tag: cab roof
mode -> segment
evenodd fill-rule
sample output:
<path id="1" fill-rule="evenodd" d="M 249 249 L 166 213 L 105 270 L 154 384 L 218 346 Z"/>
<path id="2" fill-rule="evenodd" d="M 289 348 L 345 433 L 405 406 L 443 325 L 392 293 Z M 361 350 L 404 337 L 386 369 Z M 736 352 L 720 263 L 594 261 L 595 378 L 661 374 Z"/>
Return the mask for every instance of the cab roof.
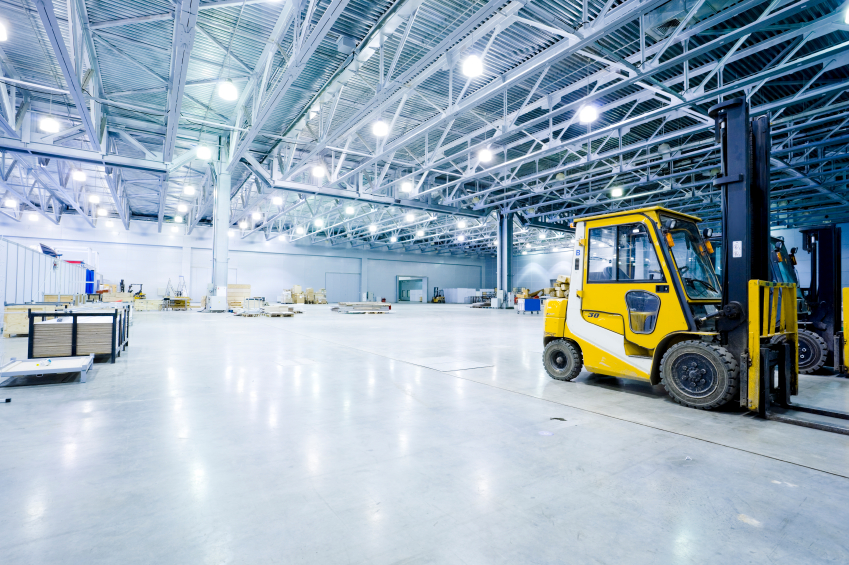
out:
<path id="1" fill-rule="evenodd" d="M 612 212 L 604 214 L 584 217 L 578 217 L 573 220 L 573 222 L 584 222 L 594 220 L 616 217 L 625 215 L 642 214 L 640 213 L 652 212 L 668 214 L 693 221 L 697 223 L 702 221 L 702 219 L 698 217 L 686 214 L 658 206 L 650 207 Z"/>

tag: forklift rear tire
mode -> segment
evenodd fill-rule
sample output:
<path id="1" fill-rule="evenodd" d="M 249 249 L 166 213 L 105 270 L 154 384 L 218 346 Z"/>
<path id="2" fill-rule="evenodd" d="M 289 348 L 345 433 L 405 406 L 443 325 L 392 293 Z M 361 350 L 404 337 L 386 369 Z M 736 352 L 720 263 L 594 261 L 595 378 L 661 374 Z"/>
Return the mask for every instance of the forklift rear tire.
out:
<path id="1" fill-rule="evenodd" d="M 660 369 L 662 383 L 669 394 L 678 403 L 688 407 L 707 410 L 719 407 L 733 400 L 737 392 L 738 380 L 738 363 L 724 347 L 699 341 L 683 341 L 668 349 L 662 359 Z"/>
<path id="2" fill-rule="evenodd" d="M 828 351 L 828 347 L 824 339 L 817 334 L 809 330 L 798 329 L 798 336 L 799 358 L 799 372 L 805 374 L 810 374 L 821 368 L 825 363 Z"/>
<path id="3" fill-rule="evenodd" d="M 545 348 L 543 355 L 543 360 L 544 366 L 550 377 L 557 380 L 566 381 L 571 381 L 579 375 L 583 367 L 583 362 L 582 355 L 578 347 L 574 344 L 561 338 L 550 342 Z"/>

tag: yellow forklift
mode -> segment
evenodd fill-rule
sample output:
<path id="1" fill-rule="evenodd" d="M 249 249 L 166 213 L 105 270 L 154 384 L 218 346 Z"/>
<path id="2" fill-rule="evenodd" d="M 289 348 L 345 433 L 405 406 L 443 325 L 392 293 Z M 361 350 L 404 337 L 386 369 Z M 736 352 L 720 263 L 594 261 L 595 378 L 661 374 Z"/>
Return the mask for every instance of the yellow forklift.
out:
<path id="1" fill-rule="evenodd" d="M 798 394 L 798 353 L 796 285 L 769 281 L 769 154 L 770 150 L 769 117 L 750 118 L 744 98 L 719 103 L 708 111 L 716 123 L 716 139 L 722 149 L 722 175 L 713 182 L 722 188 L 722 229 L 726 243 L 720 260 L 727 284 L 719 284 L 709 255 L 711 230 L 699 231 L 698 218 L 658 207 L 612 213 L 576 219 L 574 267 L 568 298 L 549 300 L 546 306 L 543 363 L 551 378 L 570 382 L 585 368 L 596 373 L 662 384 L 675 401 L 685 406 L 709 410 L 734 402 L 767 418 L 849 434 L 849 428 L 792 417 L 792 409 L 849 420 L 849 415 L 791 403 L 791 396 Z"/>

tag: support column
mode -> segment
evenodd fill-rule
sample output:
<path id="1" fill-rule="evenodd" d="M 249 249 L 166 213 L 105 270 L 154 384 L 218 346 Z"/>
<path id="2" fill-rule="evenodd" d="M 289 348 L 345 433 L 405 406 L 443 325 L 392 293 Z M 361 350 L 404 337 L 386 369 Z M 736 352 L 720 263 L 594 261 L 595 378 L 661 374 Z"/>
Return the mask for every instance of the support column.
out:
<path id="1" fill-rule="evenodd" d="M 497 283 L 496 288 L 504 291 L 506 298 L 506 293 L 512 292 L 513 285 L 512 270 L 513 248 L 513 224 L 514 214 L 499 212 L 498 235 L 497 264 Z"/>
<path id="2" fill-rule="evenodd" d="M 215 164 L 217 182 L 214 188 L 213 231 L 213 277 L 212 282 L 215 287 L 226 287 L 228 282 L 229 241 L 228 232 L 230 225 L 230 210 L 231 176 L 226 170 L 226 163 L 219 162 Z"/>
<path id="3" fill-rule="evenodd" d="M 184 236 L 184 241 L 182 251 L 181 274 L 186 285 L 186 291 L 189 297 L 192 293 L 191 278 L 191 260 L 192 250 L 191 245 L 187 243 L 188 236 Z"/>
<path id="4" fill-rule="evenodd" d="M 362 298 L 362 294 L 368 293 L 368 258 L 361 258 L 361 275 L 360 294 L 360 298 Z"/>

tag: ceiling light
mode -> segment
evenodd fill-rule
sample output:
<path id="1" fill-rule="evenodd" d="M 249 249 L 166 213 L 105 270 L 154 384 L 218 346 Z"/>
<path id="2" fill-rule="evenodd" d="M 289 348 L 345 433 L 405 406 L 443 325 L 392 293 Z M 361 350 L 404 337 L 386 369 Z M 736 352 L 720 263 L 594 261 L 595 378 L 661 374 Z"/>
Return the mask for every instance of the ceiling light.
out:
<path id="1" fill-rule="evenodd" d="M 273 205 L 280 206 L 283 204 L 283 198 L 278 196 L 279 197 L 273 197 L 272 200 Z"/>
<path id="2" fill-rule="evenodd" d="M 412 192 L 413 188 L 413 183 L 408 181 L 406 181 L 402 183 L 401 187 L 401 191 L 407 193 Z"/>
<path id="3" fill-rule="evenodd" d="M 566 176 L 565 173 L 561 172 L 560 172 L 555 175 L 555 179 L 558 181 L 562 181 L 565 180 Z"/>
<path id="4" fill-rule="evenodd" d="M 299 236 L 300 235 L 304 234 L 304 229 L 301 225 L 296 228 L 296 232 Z"/>
<path id="5" fill-rule="evenodd" d="M 32 214 L 30 214 L 29 217 L 30 221 L 35 222 L 39 221 L 38 220 L 38 215 L 34 213 Z"/>
<path id="6" fill-rule="evenodd" d="M 416 232 L 416 236 L 419 237 L 423 237 L 425 233 L 424 230 L 419 230 Z"/>
<path id="7" fill-rule="evenodd" d="M 190 196 L 195 194 L 196 190 L 194 186 L 190 185 L 185 185 L 183 188 L 183 193 L 186 195 Z"/>
<path id="8" fill-rule="evenodd" d="M 41 131 L 48 133 L 56 133 L 60 131 L 60 125 L 57 120 L 50 116 L 47 116 L 42 118 L 39 122 L 39 127 Z"/>
<path id="9" fill-rule="evenodd" d="M 539 237 L 540 240 L 544 240 L 546 237 L 546 235 L 542 233 L 541 234 L 540 232 Z"/>
<path id="10" fill-rule="evenodd" d="M 582 107 L 579 111 L 578 115 L 580 123 L 587 124 L 592 123 L 598 119 L 598 111 L 596 107 L 591 105 L 587 105 Z"/>
<path id="11" fill-rule="evenodd" d="M 353 215 L 355 212 L 355 208 L 352 206 L 347 206 L 345 209 L 345 213 L 349 215 Z"/>
<path id="12" fill-rule="evenodd" d="M 472 78 L 480 76 L 483 72 L 483 64 L 480 58 L 476 55 L 470 55 L 462 62 L 462 71 L 465 76 Z"/>
<path id="13" fill-rule="evenodd" d="M 221 99 L 228 101 L 234 101 L 238 99 L 239 95 L 238 90 L 235 85 L 230 79 L 220 82 L 218 86 L 218 94 Z"/>
<path id="14" fill-rule="evenodd" d="M 408 222 L 412 222 L 415 221 L 415 215 L 412 213 L 407 213 L 405 216 L 405 220 Z"/>
<path id="15" fill-rule="evenodd" d="M 187 212 L 188 208 L 185 204 L 178 204 L 177 209 L 180 212 Z"/>
<path id="16" fill-rule="evenodd" d="M 463 235 L 459 235 L 457 239 L 460 242 L 464 242 L 465 240 L 465 236 Z"/>
<path id="17" fill-rule="evenodd" d="M 178 215 L 174 217 L 174 222 L 177 223 L 182 223 L 183 221 L 183 217 L 179 215 Z"/>
<path id="18" fill-rule="evenodd" d="M 8 198 L 4 200 L 4 203 L 5 207 L 9 207 L 10 208 L 14 207 L 18 204 L 17 203 L 14 199 Z"/>
<path id="19" fill-rule="evenodd" d="M 323 166 L 321 165 L 317 165 L 313 167 L 312 172 L 312 176 L 315 178 L 320 179 L 324 177 L 325 175 L 325 170 Z"/>
<path id="20" fill-rule="evenodd" d="M 248 228 L 248 224 L 247 221 L 243 220 L 239 222 L 239 228 L 243 230 Z"/>
<path id="21" fill-rule="evenodd" d="M 397 238 L 396 236 L 392 236 L 390 239 L 391 244 L 392 243 L 396 243 L 397 242 Z"/>
<path id="22" fill-rule="evenodd" d="M 383 137 L 387 136 L 389 132 L 389 128 L 387 124 L 380 119 L 373 124 L 372 128 L 372 132 L 374 136 L 379 137 Z"/>
<path id="23" fill-rule="evenodd" d="M 377 227 L 375 224 L 371 224 L 370 226 L 369 224 L 369 231 L 373 233 L 377 231 Z"/>
<path id="24" fill-rule="evenodd" d="M 100 202 L 100 199 L 98 195 L 90 195 L 88 199 L 89 202 L 92 203 L 96 204 Z"/>
<path id="25" fill-rule="evenodd" d="M 313 222 L 314 226 L 318 228 L 322 228 L 324 226 L 324 222 L 322 218 L 315 218 Z"/>
<path id="26" fill-rule="evenodd" d="M 72 174 L 72 178 L 76 181 L 83 182 L 87 179 L 86 173 L 84 171 L 80 170 L 74 170 Z"/>
<path id="27" fill-rule="evenodd" d="M 261 219 L 262 217 L 262 216 L 261 212 L 257 211 L 254 211 L 251 215 L 252 219 L 257 220 Z"/>
<path id="28" fill-rule="evenodd" d="M 106 216 L 108 213 L 107 209 L 103 208 L 99 208 L 97 211 L 97 215 L 100 216 Z"/>
<path id="29" fill-rule="evenodd" d="M 202 145 L 197 147 L 196 154 L 197 158 L 201 160 L 210 160 L 212 156 L 211 148 Z"/>
<path id="30" fill-rule="evenodd" d="M 108 227 L 113 227 L 114 223 L 112 220 L 107 220 L 105 224 L 107 228 Z"/>
<path id="31" fill-rule="evenodd" d="M 486 163 L 490 162 L 493 158 L 493 154 L 491 150 L 487 149 L 483 149 L 478 153 L 478 157 L 481 162 Z"/>
<path id="32" fill-rule="evenodd" d="M 457 227 L 460 229 L 465 229 L 467 225 L 466 221 L 462 220 L 460 220 L 459 222 L 458 220 Z"/>
<path id="33" fill-rule="evenodd" d="M 527 255 L 527 251 L 522 251 L 522 255 Z"/>
<path id="34" fill-rule="evenodd" d="M 4 24 L 0 22 L 0 42 L 4 42 L 8 40 L 8 33 L 6 28 Z"/>
<path id="35" fill-rule="evenodd" d="M 620 187 L 616 187 L 611 190 L 611 196 L 614 197 L 621 197 L 623 194 L 623 189 Z"/>

